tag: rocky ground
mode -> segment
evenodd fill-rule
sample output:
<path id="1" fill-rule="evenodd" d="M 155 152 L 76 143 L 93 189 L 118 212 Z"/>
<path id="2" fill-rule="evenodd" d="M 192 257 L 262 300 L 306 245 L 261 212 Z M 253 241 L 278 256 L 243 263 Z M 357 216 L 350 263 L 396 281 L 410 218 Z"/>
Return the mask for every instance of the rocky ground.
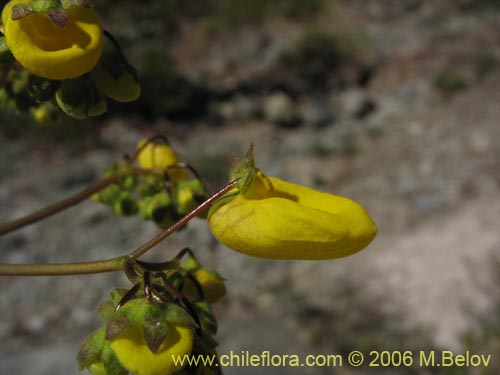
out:
<path id="1" fill-rule="evenodd" d="M 1 134 L 0 220 L 8 221 L 82 188 L 100 176 L 109 164 L 134 148 L 139 138 L 158 132 L 167 134 L 174 147 L 216 185 L 222 184 L 233 157 L 242 155 L 253 141 L 257 165 L 268 174 L 349 197 L 365 205 L 377 223 L 380 235 L 368 249 L 350 258 L 323 262 L 278 262 L 251 258 L 232 252 L 213 239 L 205 222 L 195 219 L 186 230 L 166 240 L 148 257 L 162 261 L 187 245 L 208 265 L 216 269 L 227 279 L 228 297 L 215 308 L 220 322 L 221 353 L 265 350 L 289 354 L 326 353 L 387 348 L 419 350 L 437 347 L 463 351 L 462 333 L 474 326 L 473 312 L 487 309 L 493 298 L 478 286 L 493 279 L 492 258 L 500 249 L 500 217 L 499 140 L 500 92 L 498 9 L 466 11 L 415 1 L 406 7 L 387 0 L 365 7 L 358 1 L 315 19 L 316 25 L 329 30 L 333 19 L 346 30 L 359 30 L 374 43 L 362 64 L 343 66 L 344 82 L 329 79 L 327 87 L 306 86 L 302 79 L 290 79 L 296 72 L 278 59 L 305 27 L 302 23 L 279 20 L 257 27 L 248 26 L 206 41 L 197 25 L 186 26 L 171 52 L 185 75 L 195 81 L 202 78 L 214 93 L 204 118 L 187 124 L 159 119 L 152 124 L 136 117 L 106 119 L 99 127 L 98 141 L 60 144 L 49 137 L 13 138 Z M 114 286 L 127 286 L 125 278 L 119 274 L 41 278 L 0 278 L 0 374 L 77 374 L 75 354 L 84 337 L 101 323 L 94 310 Z M 81 261 L 111 257 L 132 250 L 158 233 L 153 224 L 113 216 L 106 207 L 88 201 L 53 218 L 0 238 L 0 261 L 13 263 Z M 257 372 L 268 374 L 330 374 L 332 369 L 314 368 L 294 372 L 290 369 L 263 368 Z M 250 368 L 229 368 L 227 374 L 251 374 L 257 370 Z M 369 82 L 359 82 L 364 69 L 371 71 Z"/>

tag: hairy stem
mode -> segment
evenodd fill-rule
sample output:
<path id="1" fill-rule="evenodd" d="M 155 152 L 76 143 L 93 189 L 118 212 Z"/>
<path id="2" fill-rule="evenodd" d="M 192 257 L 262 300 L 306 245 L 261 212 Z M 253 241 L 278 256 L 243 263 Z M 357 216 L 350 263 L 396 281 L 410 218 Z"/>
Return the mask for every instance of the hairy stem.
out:
<path id="1" fill-rule="evenodd" d="M 122 177 L 122 173 L 116 173 L 91 185 L 77 193 L 62 200 L 33 213 L 6 223 L 0 224 L 0 236 L 19 229 L 25 226 L 29 225 L 53 215 L 77 204 L 88 198 L 95 193 L 97 193 L 118 180 Z"/>

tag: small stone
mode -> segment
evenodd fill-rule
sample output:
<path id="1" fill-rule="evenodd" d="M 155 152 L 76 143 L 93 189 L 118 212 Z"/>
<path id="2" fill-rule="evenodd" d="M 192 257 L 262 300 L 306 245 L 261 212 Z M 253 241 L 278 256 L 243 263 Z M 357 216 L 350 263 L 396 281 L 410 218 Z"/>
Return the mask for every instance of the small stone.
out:
<path id="1" fill-rule="evenodd" d="M 264 99 L 263 108 L 264 116 L 267 120 L 275 124 L 287 127 L 292 127 L 297 125 L 299 121 L 298 115 L 295 108 L 294 103 L 290 97 L 283 92 L 279 92 L 272 94 Z"/>

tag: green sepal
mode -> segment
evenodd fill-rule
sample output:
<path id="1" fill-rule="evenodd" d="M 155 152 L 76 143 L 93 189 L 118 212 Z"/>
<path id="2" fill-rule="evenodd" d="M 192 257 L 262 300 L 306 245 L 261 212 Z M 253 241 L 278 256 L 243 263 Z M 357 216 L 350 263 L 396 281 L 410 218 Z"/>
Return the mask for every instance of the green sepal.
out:
<path id="1" fill-rule="evenodd" d="M 79 6 L 85 8 L 93 8 L 93 3 L 88 0 L 62 0 L 62 6 L 64 9 L 68 9 L 72 7 Z"/>
<path id="2" fill-rule="evenodd" d="M 124 288 L 117 288 L 110 292 L 110 298 L 114 305 L 115 308 L 129 290 L 125 288 Z"/>
<path id="3" fill-rule="evenodd" d="M 202 266 L 195 257 L 191 256 L 189 256 L 181 265 L 180 267 L 185 270 L 188 271 L 193 272 L 198 269 L 202 267 Z"/>
<path id="4" fill-rule="evenodd" d="M 148 175 L 140 181 L 138 185 L 137 190 L 140 196 L 144 197 L 148 196 L 152 196 L 164 190 L 164 177 L 159 175 Z"/>
<path id="5" fill-rule="evenodd" d="M 136 214 L 138 211 L 138 204 L 136 200 L 130 192 L 122 192 L 114 202 L 113 207 L 115 213 L 121 216 L 128 216 Z"/>
<path id="6" fill-rule="evenodd" d="M 247 192 L 253 181 L 255 174 L 255 167 L 253 153 L 253 144 L 251 144 L 246 154 L 245 158 L 236 158 L 233 163 L 229 176 L 229 181 L 239 180 L 238 185 L 216 201 L 210 208 L 207 217 L 209 218 L 213 212 L 214 212 L 222 205 L 227 203 L 239 195 Z"/>
<path id="7" fill-rule="evenodd" d="M 78 367 L 80 371 L 88 367 L 93 363 L 100 361 L 101 357 L 102 350 L 105 343 L 105 331 L 104 326 L 92 333 L 86 338 L 81 346 L 77 356 Z"/>
<path id="8" fill-rule="evenodd" d="M 167 337 L 169 332 L 169 324 L 165 320 L 163 316 L 159 316 L 154 312 L 150 312 L 152 313 L 146 315 L 143 324 L 143 335 L 146 343 L 149 349 L 155 354 Z"/>
<path id="9" fill-rule="evenodd" d="M 104 173 L 104 177 L 109 177 L 113 175 L 119 171 L 119 165 L 115 163 L 113 163 L 108 167 Z"/>
<path id="10" fill-rule="evenodd" d="M 125 312 L 121 309 L 112 314 L 108 318 L 105 328 L 106 332 L 105 336 L 108 341 L 118 336 L 126 329 L 134 325 L 134 321 L 129 318 Z"/>
<path id="11" fill-rule="evenodd" d="M 30 74 L 28 78 L 27 87 L 28 94 L 38 103 L 44 102 L 48 101 L 52 99 L 58 87 L 59 82 L 40 77 L 32 74 Z"/>
<path id="12" fill-rule="evenodd" d="M 111 317 L 115 310 L 115 305 L 112 301 L 108 299 L 100 304 L 97 309 L 97 313 L 105 320 L 107 320 Z"/>
<path id="13" fill-rule="evenodd" d="M 203 330 L 207 332 L 212 335 L 214 335 L 217 333 L 218 327 L 217 321 L 209 303 L 205 301 L 199 301 L 192 303 L 198 315 Z"/>
<path id="14" fill-rule="evenodd" d="M 229 180 L 232 181 L 239 179 L 238 187 L 241 194 L 244 194 L 250 187 L 254 177 L 255 171 L 255 167 L 253 153 L 253 144 L 251 144 L 244 159 L 236 158 L 231 169 L 229 176 Z"/>
<path id="15" fill-rule="evenodd" d="M 124 369 L 118 360 L 110 345 L 110 343 L 106 340 L 102 353 L 102 362 L 105 369 L 108 375 L 125 375 L 129 374 L 128 370 Z"/>
<path id="16" fill-rule="evenodd" d="M 212 349 L 217 347 L 219 344 L 211 334 L 207 332 L 202 330 L 201 334 L 202 335 L 198 336 L 205 347 L 208 348 Z"/>
<path id="17" fill-rule="evenodd" d="M 165 311 L 165 319 L 171 324 L 175 325 L 179 325 L 187 327 L 196 328 L 196 324 L 193 319 L 185 309 L 175 304 L 171 303 L 169 304 L 163 304 Z"/>
<path id="18" fill-rule="evenodd" d="M 134 191 L 137 185 L 138 179 L 137 181 L 137 177 L 133 174 L 127 174 L 120 179 L 120 186 L 124 189 L 128 191 Z"/>
<path id="19" fill-rule="evenodd" d="M 71 117 L 78 119 L 83 119 L 92 116 L 98 116 L 104 113 L 107 109 L 107 104 L 103 96 L 96 88 L 92 81 L 83 76 L 63 81 L 55 94 L 56 101 L 61 110 Z"/>
<path id="20" fill-rule="evenodd" d="M 100 192 L 92 195 L 92 199 L 101 203 L 109 205 L 113 205 L 118 198 L 122 192 L 122 190 L 119 185 L 115 184 L 110 185 Z"/>
<path id="21" fill-rule="evenodd" d="M 151 203 L 153 198 L 149 196 L 146 196 L 139 200 L 139 213 L 140 217 L 144 220 L 151 220 L 151 213 L 149 209 Z"/>
<path id="22" fill-rule="evenodd" d="M 5 36 L 1 36 L 0 39 L 0 64 L 10 65 L 11 64 L 15 61 L 15 59 L 10 50 L 6 42 Z"/>
<path id="23" fill-rule="evenodd" d="M 166 220 L 169 223 L 173 223 L 173 217 L 175 213 L 172 205 L 171 204 L 171 199 L 167 192 L 163 191 L 158 193 L 153 196 L 149 206 L 149 213 L 153 221 L 159 225 L 165 223 Z"/>
<path id="24" fill-rule="evenodd" d="M 20 3 L 15 5 L 14 5 L 11 10 L 11 19 L 14 20 L 19 20 L 29 15 L 35 11 L 35 10 L 32 4 L 26 3 Z"/>
<path id="25" fill-rule="evenodd" d="M 177 289 L 181 289 L 179 288 L 184 284 L 185 276 L 176 270 L 172 272 L 165 272 L 166 276 L 166 282 L 170 285 Z"/>

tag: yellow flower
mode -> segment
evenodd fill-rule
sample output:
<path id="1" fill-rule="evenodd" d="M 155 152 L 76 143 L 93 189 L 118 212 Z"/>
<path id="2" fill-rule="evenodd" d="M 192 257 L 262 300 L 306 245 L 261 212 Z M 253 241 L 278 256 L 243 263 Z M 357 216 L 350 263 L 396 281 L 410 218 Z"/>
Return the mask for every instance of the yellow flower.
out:
<path id="1" fill-rule="evenodd" d="M 138 156 L 139 167 L 146 169 L 163 169 L 177 163 L 181 163 L 183 160 L 169 145 L 162 143 L 150 142 L 142 149 Z M 176 168 L 170 170 L 168 174 L 176 183 L 187 179 L 187 173 L 184 169 Z M 149 140 L 143 139 L 137 144 L 137 149 L 139 149 Z"/>
<path id="2" fill-rule="evenodd" d="M 316 260 L 337 258 L 351 255 L 365 248 L 375 237 L 377 230 L 375 224 L 363 207 L 347 198 L 321 192 L 275 178 L 264 176 L 260 170 L 255 169 L 255 174 L 248 190 L 231 199 L 222 200 L 219 205 L 214 207 L 209 214 L 210 228 L 217 239 L 227 246 L 239 252 L 258 257 L 274 259 L 303 259 Z"/>
<path id="3" fill-rule="evenodd" d="M 224 279 L 215 271 L 203 268 L 199 268 L 193 272 L 193 275 L 199 283 L 203 290 L 205 299 L 208 303 L 212 304 L 220 300 L 226 293 L 226 288 L 224 283 Z M 192 281 L 186 278 L 186 284 L 183 291 L 186 296 L 190 299 L 195 299 L 198 295 L 196 288 Z"/>
<path id="4" fill-rule="evenodd" d="M 126 329 L 118 336 L 111 340 L 111 347 L 122 366 L 131 372 L 138 375 L 168 375 L 182 368 L 176 365 L 173 358 L 177 357 L 182 359 L 182 357 L 191 353 L 193 342 L 193 333 L 190 328 L 177 325 L 170 325 L 167 338 L 161 345 L 156 353 L 151 352 L 145 341 L 141 327 L 137 325 Z"/>
<path id="5" fill-rule="evenodd" d="M 32 3 L 32 0 L 12 0 L 3 8 L 2 19 L 6 41 L 9 48 L 17 61 L 33 74 L 42 77 L 55 80 L 74 78 L 90 71 L 96 64 L 101 54 L 102 48 L 102 28 L 99 18 L 93 9 L 77 6 L 73 6 L 68 9 L 68 21 L 64 29 L 57 26 L 43 13 L 32 13 L 18 20 L 13 20 L 11 16 L 13 5 L 24 3 Z"/>

